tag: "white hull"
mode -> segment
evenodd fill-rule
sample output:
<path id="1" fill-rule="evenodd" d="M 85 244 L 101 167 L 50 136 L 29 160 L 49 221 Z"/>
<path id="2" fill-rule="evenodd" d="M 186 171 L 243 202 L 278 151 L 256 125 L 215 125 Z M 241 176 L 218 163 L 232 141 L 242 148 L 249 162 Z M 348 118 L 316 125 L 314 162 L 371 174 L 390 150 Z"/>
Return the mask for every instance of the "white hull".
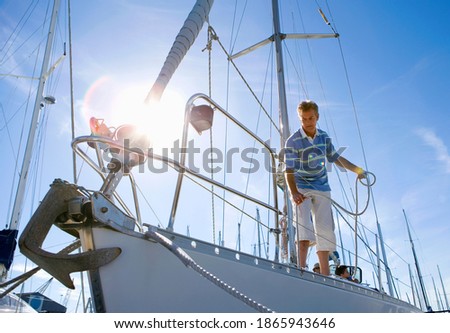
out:
<path id="1" fill-rule="evenodd" d="M 97 281 L 101 284 L 101 295 L 96 287 L 95 293 L 98 297 L 95 301 L 96 305 L 103 301 L 104 311 L 126 313 L 164 312 L 205 313 L 234 312 L 252 312 L 256 310 L 241 300 L 231 295 L 190 268 L 185 266 L 179 258 L 161 244 L 145 239 L 142 234 L 137 233 L 127 234 L 106 228 L 93 228 L 90 239 L 82 239 L 82 243 L 94 243 L 96 249 L 112 247 L 120 247 L 123 253 L 113 261 L 100 268 Z M 244 295 L 276 312 L 293 313 L 305 312 L 314 313 L 362 312 L 421 312 L 417 308 L 367 287 L 332 277 L 326 277 L 262 259 L 199 241 L 180 235 L 159 230 L 175 244 L 183 248 L 195 262 L 227 284 L 235 288 Z"/>
<path id="2" fill-rule="evenodd" d="M 30 305 L 15 294 L 9 293 L 0 298 L 0 313 L 36 313 L 37 311 L 33 308 Z M 4 288 L 0 288 L 0 294 L 4 293 Z"/>

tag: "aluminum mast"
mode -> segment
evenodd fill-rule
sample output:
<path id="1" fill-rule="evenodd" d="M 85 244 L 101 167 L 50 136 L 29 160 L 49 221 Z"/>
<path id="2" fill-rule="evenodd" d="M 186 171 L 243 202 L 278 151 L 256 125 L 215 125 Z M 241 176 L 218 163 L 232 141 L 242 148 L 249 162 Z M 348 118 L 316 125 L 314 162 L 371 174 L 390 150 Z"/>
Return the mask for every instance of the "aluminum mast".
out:
<path id="1" fill-rule="evenodd" d="M 25 194 L 31 161 L 36 135 L 37 126 L 44 101 L 43 94 L 45 84 L 49 74 L 49 61 L 55 33 L 54 33 L 60 6 L 60 0 L 55 0 L 53 6 L 52 14 L 48 34 L 41 72 L 39 79 L 39 83 L 36 96 L 26 147 L 24 155 L 16 194 L 14 202 L 13 209 L 9 226 L 9 230 L 17 230 L 21 217 L 25 196 Z M 6 274 L 6 268 L 4 264 L 0 264 L 0 281 L 2 280 L 2 276 Z M 54 65 L 50 70 L 51 72 L 54 68 Z"/>

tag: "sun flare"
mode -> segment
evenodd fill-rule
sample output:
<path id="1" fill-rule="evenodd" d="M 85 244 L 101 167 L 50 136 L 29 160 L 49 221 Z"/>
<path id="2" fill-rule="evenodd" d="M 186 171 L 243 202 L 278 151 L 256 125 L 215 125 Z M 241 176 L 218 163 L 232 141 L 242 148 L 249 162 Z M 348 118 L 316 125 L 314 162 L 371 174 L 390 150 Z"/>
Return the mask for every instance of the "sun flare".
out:
<path id="1" fill-rule="evenodd" d="M 116 128 L 122 125 L 127 124 L 136 126 L 140 133 L 144 133 L 149 137 L 152 147 L 157 151 L 163 148 L 171 148 L 176 140 L 181 139 L 184 114 L 185 102 L 179 93 L 169 89 L 165 91 L 159 103 L 147 104 L 144 101 L 149 89 L 148 84 L 120 86 L 110 78 L 101 78 L 92 85 L 85 97 L 83 108 L 83 112 L 86 119 L 94 117 L 103 119 L 107 126 Z"/>

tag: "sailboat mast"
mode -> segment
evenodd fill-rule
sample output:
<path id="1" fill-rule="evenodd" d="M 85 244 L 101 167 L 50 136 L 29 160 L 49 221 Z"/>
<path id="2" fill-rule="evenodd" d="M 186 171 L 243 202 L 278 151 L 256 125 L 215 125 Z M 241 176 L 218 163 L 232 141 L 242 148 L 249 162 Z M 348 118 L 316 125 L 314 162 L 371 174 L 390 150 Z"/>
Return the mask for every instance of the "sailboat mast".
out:
<path id="1" fill-rule="evenodd" d="M 446 292 L 442 278 L 441 273 L 439 267 L 439 265 L 437 265 L 437 267 L 439 275 L 440 280 L 442 287 L 445 300 L 446 304 L 446 310 L 450 310 L 450 308 Z"/>
<path id="2" fill-rule="evenodd" d="M 279 104 L 279 120 L 281 135 L 281 147 L 284 147 L 284 143 L 288 138 L 290 134 L 288 117 L 287 110 L 287 105 L 286 90 L 285 86 L 282 43 L 281 42 L 284 36 L 280 31 L 280 26 L 279 9 L 278 0 L 273 0 L 272 3 L 273 16 L 274 32 L 274 38 L 276 55 L 277 73 L 278 86 Z"/>
<path id="3" fill-rule="evenodd" d="M 256 213 L 257 227 L 258 245 L 258 256 L 261 257 L 261 244 L 260 229 L 261 222 L 259 210 L 260 209 L 256 208 Z"/>
<path id="4" fill-rule="evenodd" d="M 283 149 L 286 141 L 290 135 L 289 122 L 288 117 L 286 92 L 284 72 L 282 43 L 281 42 L 285 35 L 280 32 L 280 20 L 278 0 L 273 0 L 272 3 L 274 34 L 274 38 L 276 55 L 277 75 L 279 106 L 279 126 L 281 134 L 280 137 L 280 148 Z M 292 208 L 289 198 L 287 188 L 284 192 L 284 199 L 287 210 L 287 214 L 288 234 L 292 236 L 289 237 L 289 248 L 291 261 L 297 262 L 294 239 L 293 217 Z"/>
<path id="5" fill-rule="evenodd" d="M 405 219 L 408 233 L 411 246 L 414 259 L 417 272 L 419 280 L 420 288 L 421 286 L 422 293 L 427 310 L 429 310 L 430 306 L 427 295 L 422 276 L 418 262 L 417 256 L 415 250 L 414 243 L 412 240 L 412 238 L 408 222 L 405 211 L 403 209 L 403 212 Z"/>
<path id="6" fill-rule="evenodd" d="M 416 301 L 415 293 L 414 288 L 414 283 L 412 274 L 410 265 L 408 263 L 408 268 L 410 280 L 411 288 L 413 299 L 413 303 L 416 307 L 417 306 Z"/>
<path id="7" fill-rule="evenodd" d="M 379 246 L 378 235 L 375 235 L 376 239 L 376 248 L 377 266 L 377 273 L 379 290 L 382 291 L 383 291 L 382 281 L 381 276 L 381 267 L 379 251 Z M 344 258 L 346 257 L 344 256 L 343 256 Z"/>
<path id="8" fill-rule="evenodd" d="M 436 302 L 438 305 L 438 309 L 439 307 L 441 311 L 442 309 L 442 303 L 439 302 L 439 295 L 433 276 L 432 278 L 433 287 L 434 289 L 436 298 Z"/>
<path id="9" fill-rule="evenodd" d="M 377 227 L 379 238 L 381 249 L 382 254 L 385 265 L 385 267 L 387 282 L 390 296 L 394 296 L 394 293 L 392 285 L 393 280 L 390 268 L 388 264 L 386 252 L 384 245 L 383 234 L 382 236 L 381 226 L 377 218 Z"/>
<path id="10" fill-rule="evenodd" d="M 50 55 L 53 43 L 55 26 L 57 21 L 57 17 L 60 5 L 60 0 L 55 0 L 54 3 L 47 40 L 38 88 L 37 90 L 33 113 L 25 151 L 17 190 L 14 203 L 9 229 L 16 230 L 18 226 L 21 216 L 25 194 L 26 187 L 33 149 L 40 112 L 43 104 L 43 92 L 47 77 L 47 73 L 49 65 Z"/>

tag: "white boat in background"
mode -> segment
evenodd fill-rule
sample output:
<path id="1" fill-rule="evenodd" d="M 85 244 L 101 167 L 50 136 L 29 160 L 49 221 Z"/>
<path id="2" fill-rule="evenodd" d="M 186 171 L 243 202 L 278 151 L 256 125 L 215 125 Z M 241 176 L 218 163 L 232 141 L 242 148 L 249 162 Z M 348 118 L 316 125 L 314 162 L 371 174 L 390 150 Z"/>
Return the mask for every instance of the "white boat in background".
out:
<path id="1" fill-rule="evenodd" d="M 56 178 L 20 236 L 19 245 L 22 253 L 68 288 L 74 288 L 71 273 L 87 271 L 95 312 L 131 313 L 225 313 L 238 312 L 333 313 L 350 312 L 376 313 L 423 312 L 420 306 L 400 299 L 392 288 L 393 281 L 386 259 L 378 249 L 383 243 L 380 229 L 375 249 L 367 249 L 374 271 L 374 284 L 350 282 L 335 276 L 325 276 L 297 267 L 294 225 L 288 196 L 277 174 L 279 155 L 273 145 L 282 147 L 289 133 L 282 41 L 286 39 L 337 38 L 338 33 L 316 34 L 286 34 L 280 31 L 278 1 L 272 1 L 273 34 L 266 39 L 238 53 L 225 55 L 224 59 L 237 70 L 238 76 L 244 78 L 235 59 L 270 43 L 275 44 L 278 107 L 280 111 L 278 124 L 270 117 L 269 125 L 280 137 L 277 143 L 269 142 L 236 116 L 244 112 L 234 111 L 225 103 L 217 101 L 207 93 L 196 93 L 186 102 L 183 129 L 177 149 L 179 154 L 172 155 L 152 149 L 149 139 L 133 125 L 109 124 L 108 120 L 90 118 L 91 134 L 74 138 L 71 149 L 102 179 L 100 188 L 93 189 L 90 184 L 75 184 Z M 214 0 L 199 0 L 195 4 L 172 47 L 161 72 L 147 98 L 148 104 L 158 101 L 183 58 L 201 31 L 207 30 L 209 38 L 206 50 L 211 52 L 211 44 L 222 45 L 208 17 Z M 224 146 L 212 140 L 212 131 L 220 132 L 232 125 L 244 138 L 238 152 L 248 149 L 237 177 L 256 176 L 255 182 L 268 189 L 264 195 L 250 193 L 240 181 L 236 186 L 224 178 L 229 172 L 220 180 L 214 173 L 215 162 L 220 163 L 217 157 L 206 161 L 207 167 L 199 170 L 193 162 L 200 158 L 195 141 L 218 153 Z M 205 219 L 202 211 L 187 207 L 181 197 L 183 192 L 199 201 L 206 198 L 192 187 L 207 194 L 207 201 L 198 204 L 208 206 L 219 200 L 229 208 L 235 209 L 256 225 L 257 235 L 262 237 L 261 226 L 267 230 L 267 239 L 256 241 L 253 254 L 241 250 L 240 222 L 237 225 L 237 242 L 226 246 L 221 233 L 217 241 L 214 213 L 211 219 Z M 152 178 L 163 172 L 172 176 L 173 195 L 165 199 L 172 204 L 167 224 L 142 215 L 138 199 L 140 191 L 136 179 L 148 175 L 148 170 L 153 171 Z M 56 253 L 46 250 L 42 244 L 53 225 L 75 238 L 75 245 Z M 177 222 L 180 217 L 197 225 L 213 224 L 213 242 L 192 236 L 183 229 L 177 229 Z M 356 254 L 353 272 L 362 282 L 362 271 L 357 266 L 362 250 L 350 250 Z M 260 113 L 270 116 L 263 104 L 249 87 Z M 257 219 L 248 213 L 244 203 L 257 207 Z M 164 192 L 158 188 L 167 185 L 156 182 L 152 188 L 156 196 Z M 129 194 L 122 193 L 124 180 L 130 181 Z M 381 272 L 386 272 L 388 289 L 386 293 Z M 267 214 L 267 222 L 261 222 L 259 210 Z M 356 226 L 354 236 L 363 239 Z M 341 245 L 342 256 L 349 251 Z M 81 253 L 72 253 L 81 244 Z M 258 159 L 260 168 L 254 169 Z"/>
<path id="2" fill-rule="evenodd" d="M 16 295 L 12 293 L 8 293 L 1 297 L 0 298 L 0 313 L 36 313 L 37 311 L 33 308 L 26 302 Z M 6 291 L 0 288 L 0 296 Z"/>

